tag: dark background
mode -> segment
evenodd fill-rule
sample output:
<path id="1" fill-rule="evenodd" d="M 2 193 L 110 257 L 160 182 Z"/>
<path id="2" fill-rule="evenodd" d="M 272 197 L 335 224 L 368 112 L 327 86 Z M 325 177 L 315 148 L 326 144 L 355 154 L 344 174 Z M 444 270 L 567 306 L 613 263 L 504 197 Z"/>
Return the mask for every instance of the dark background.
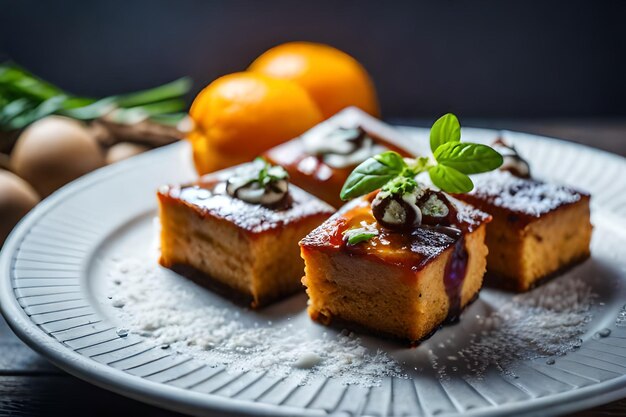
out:
<path id="1" fill-rule="evenodd" d="M 107 95 L 156 85 L 186 74 L 194 77 L 196 91 L 220 75 L 244 69 L 258 55 L 269 47 L 289 40 L 306 40 L 328 43 L 348 52 L 361 61 L 373 76 L 378 89 L 385 118 L 432 117 L 448 110 L 470 118 L 503 117 L 609 117 L 626 115 L 626 1 L 540 1 L 526 2 L 492 1 L 463 2 L 459 1 L 402 2 L 346 1 L 216 1 L 184 0 L 92 1 L 78 0 L 64 1 L 0 0 L 0 55 L 10 58 L 43 77 L 75 93 L 89 95 Z"/>

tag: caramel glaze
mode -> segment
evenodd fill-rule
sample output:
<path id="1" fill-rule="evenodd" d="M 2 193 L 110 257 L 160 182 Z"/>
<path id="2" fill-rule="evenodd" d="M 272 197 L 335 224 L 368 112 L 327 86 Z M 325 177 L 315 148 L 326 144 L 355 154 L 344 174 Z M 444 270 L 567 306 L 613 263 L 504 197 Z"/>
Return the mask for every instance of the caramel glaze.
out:
<path id="1" fill-rule="evenodd" d="M 342 187 L 349 175 L 357 165 L 343 168 L 334 168 L 324 163 L 322 157 L 308 154 L 300 137 L 292 140 L 267 151 L 264 156 L 271 164 L 284 166 L 290 176 L 290 181 L 336 207 L 340 207 L 344 204 L 339 198 L 339 194 Z M 409 152 L 370 132 L 364 129 L 374 142 L 400 154 L 405 157 L 412 156 Z"/>
<path id="2" fill-rule="evenodd" d="M 473 191 L 468 194 L 454 195 L 459 199 L 464 201 L 482 210 L 502 218 L 506 218 L 509 224 L 513 227 L 523 228 L 533 221 L 546 215 L 582 201 L 590 199 L 590 195 L 586 193 L 569 187 L 547 183 L 534 179 L 529 179 L 517 177 L 506 171 L 494 171 L 489 173 L 478 175 L 473 178 L 475 187 Z"/>
<path id="3" fill-rule="evenodd" d="M 161 202 L 165 204 L 181 204 L 187 206 L 202 218 L 210 217 L 232 223 L 252 236 L 279 230 L 292 224 L 296 224 L 313 216 L 328 217 L 335 211 L 332 207 L 294 185 L 289 184 L 289 191 L 286 197 L 274 206 L 268 207 L 258 204 L 251 204 L 239 199 L 232 197 L 226 193 L 226 181 L 238 167 L 234 167 L 229 169 L 206 175 L 196 183 L 180 186 L 164 186 L 159 189 L 157 195 Z"/>
<path id="4" fill-rule="evenodd" d="M 491 216 L 470 206 L 452 199 L 457 211 L 456 219 L 445 225 L 421 225 L 414 228 L 409 232 L 393 232 L 379 226 L 375 221 L 370 205 L 376 193 L 372 193 L 367 196 L 354 200 L 304 238 L 299 244 L 304 247 L 333 253 L 340 252 L 356 257 L 365 257 L 374 261 L 396 266 L 403 271 L 403 277 L 409 284 L 415 280 L 419 271 L 448 249 L 452 248 L 452 254 L 445 268 L 444 283 L 450 304 L 447 322 L 455 321 L 460 314 L 461 292 L 466 272 L 468 257 L 464 236 L 490 220 Z M 361 226 L 361 222 L 374 223 L 379 234 L 366 241 L 355 245 L 348 244 L 343 234 L 345 230 Z"/>

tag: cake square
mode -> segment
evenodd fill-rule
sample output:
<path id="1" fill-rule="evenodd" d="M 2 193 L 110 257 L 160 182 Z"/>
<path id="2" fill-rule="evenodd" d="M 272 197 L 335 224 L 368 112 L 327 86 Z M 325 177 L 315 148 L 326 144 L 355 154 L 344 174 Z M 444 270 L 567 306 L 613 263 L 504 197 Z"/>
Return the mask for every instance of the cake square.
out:
<path id="1" fill-rule="evenodd" d="M 332 214 L 333 208 L 294 185 L 289 185 L 280 201 L 268 205 L 251 203 L 231 195 L 228 188 L 232 178 L 241 178 L 241 173 L 251 172 L 254 176 L 259 168 L 255 162 L 209 174 L 201 178 L 197 183 L 183 186 L 164 186 L 158 191 L 159 211 L 161 226 L 161 265 L 169 268 L 180 267 L 189 267 L 202 273 L 199 283 L 214 289 L 227 289 L 242 298 L 254 308 L 295 292 L 302 287 L 300 281 L 304 265 L 299 255 L 298 241 Z"/>
<path id="2" fill-rule="evenodd" d="M 457 210 L 451 227 L 419 225 L 407 233 L 390 232 L 375 221 L 371 206 L 375 192 L 350 202 L 301 241 L 301 253 L 306 265 L 303 280 L 309 299 L 308 312 L 312 319 L 327 325 L 334 320 L 351 323 L 377 333 L 411 341 L 418 341 L 430 335 L 444 322 L 456 320 L 462 309 L 476 297 L 481 286 L 486 264 L 487 248 L 484 243 L 485 227 L 491 217 L 459 201 L 451 200 Z M 353 244 L 349 243 L 346 232 L 361 227 L 372 228 L 377 235 L 366 241 Z"/>
<path id="3" fill-rule="evenodd" d="M 457 197 L 492 215 L 494 220 L 487 226 L 486 240 L 489 250 L 487 270 L 498 284 L 519 291 L 527 291 L 536 285 L 539 281 L 588 258 L 590 254 L 589 248 L 592 232 L 592 226 L 590 220 L 590 195 L 566 186 L 547 183 L 534 179 L 518 177 L 506 171 L 495 171 L 474 177 L 475 189 L 471 192 Z"/>
<path id="4" fill-rule="evenodd" d="M 348 107 L 329 119 L 306 132 L 301 136 L 267 151 L 263 156 L 272 163 L 283 166 L 289 173 L 292 182 L 337 208 L 344 204 L 339 197 L 340 190 L 348 176 L 357 165 L 372 156 L 387 150 L 393 150 L 404 156 L 411 156 L 412 152 L 406 149 L 411 140 L 392 127 L 355 107 Z"/>

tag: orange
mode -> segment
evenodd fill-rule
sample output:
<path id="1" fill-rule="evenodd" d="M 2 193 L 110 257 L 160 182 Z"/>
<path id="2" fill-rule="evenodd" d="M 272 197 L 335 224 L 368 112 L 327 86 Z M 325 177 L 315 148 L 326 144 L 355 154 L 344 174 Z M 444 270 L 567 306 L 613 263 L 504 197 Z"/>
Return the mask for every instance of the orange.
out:
<path id="1" fill-rule="evenodd" d="M 298 136 L 323 120 L 321 111 L 304 89 L 292 81 L 274 78 L 252 72 L 240 72 L 227 75 L 217 79 L 198 94 L 194 101 L 190 110 L 190 116 L 194 122 L 194 129 L 189 135 L 194 154 L 194 160 L 198 173 L 203 174 L 250 160 L 272 147 Z"/>
<path id="2" fill-rule="evenodd" d="M 325 118 L 329 117 L 348 106 L 356 106 L 374 116 L 379 116 L 379 108 L 375 88 L 368 74 L 362 65 L 348 54 L 327 45 L 305 42 L 291 42 L 274 47 L 262 54 L 250 66 L 248 70 L 279 78 L 293 80 L 302 86 L 319 106 Z"/>

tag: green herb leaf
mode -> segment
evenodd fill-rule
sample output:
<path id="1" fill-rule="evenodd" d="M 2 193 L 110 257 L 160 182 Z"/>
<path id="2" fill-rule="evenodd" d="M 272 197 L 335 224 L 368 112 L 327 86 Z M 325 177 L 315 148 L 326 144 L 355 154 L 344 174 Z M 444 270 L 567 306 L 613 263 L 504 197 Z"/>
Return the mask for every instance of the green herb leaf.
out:
<path id="1" fill-rule="evenodd" d="M 184 110 L 186 106 L 184 100 L 175 98 L 177 99 L 169 99 L 158 102 L 146 104 L 131 108 L 138 108 L 142 109 L 145 113 L 151 116 L 154 115 L 175 113 Z"/>
<path id="2" fill-rule="evenodd" d="M 87 106 L 95 102 L 97 100 L 90 98 L 69 96 L 64 99 L 62 109 L 67 110 Z"/>
<path id="3" fill-rule="evenodd" d="M 116 104 L 121 107 L 133 107 L 142 106 L 164 100 L 181 97 L 188 92 L 191 86 L 191 81 L 187 76 L 179 79 L 163 85 L 150 89 L 141 91 L 118 96 L 115 97 Z"/>
<path id="4" fill-rule="evenodd" d="M 430 147 L 433 152 L 443 144 L 451 142 L 460 142 L 461 130 L 460 124 L 457 118 L 454 114 L 448 113 L 438 119 L 431 128 L 430 135 Z"/>
<path id="5" fill-rule="evenodd" d="M 465 174 L 451 167 L 443 165 L 438 165 L 430 168 L 428 171 L 430 177 L 433 183 L 443 191 L 451 193 L 467 193 L 473 189 L 473 184 L 470 178 Z"/>
<path id="6" fill-rule="evenodd" d="M 349 176 L 341 191 L 340 198 L 345 200 L 363 195 L 381 188 L 385 192 L 393 194 L 404 194 L 412 191 L 418 185 L 414 177 L 423 172 L 429 172 L 432 182 L 443 191 L 454 193 L 465 193 L 473 190 L 473 183 L 467 175 L 490 171 L 499 167 L 503 161 L 501 155 L 489 146 L 478 144 L 460 142 L 461 131 L 459 122 L 455 115 L 448 113 L 437 120 L 432 127 L 430 137 L 430 143 L 435 161 L 430 158 L 422 157 L 406 161 L 397 153 L 389 151 L 368 159 L 358 166 Z"/>
<path id="7" fill-rule="evenodd" d="M 185 114 L 181 113 L 186 107 L 182 97 L 190 90 L 191 82 L 187 77 L 147 90 L 97 99 L 75 96 L 64 91 L 58 87 L 39 78 L 13 63 L 2 63 L 0 67 L 0 130 L 20 129 L 37 120 L 50 114 L 59 114 L 82 120 L 91 120 L 107 115 L 116 110 L 115 118 L 121 122 L 131 123 L 148 118 L 157 122 L 171 125 L 177 123 Z"/>
<path id="8" fill-rule="evenodd" d="M 150 120 L 163 125 L 171 126 L 175 126 L 179 124 L 186 116 L 187 118 L 187 113 L 183 112 L 178 113 L 166 114 L 151 115 Z"/>
<path id="9" fill-rule="evenodd" d="M 434 156 L 438 163 L 457 170 L 465 174 L 475 174 L 490 171 L 499 167 L 503 162 L 502 156 L 496 151 L 488 146 L 480 144 L 455 142 L 448 142 L 439 146 L 434 152 Z"/>
<path id="10" fill-rule="evenodd" d="M 177 99 L 164 100 L 164 101 L 127 108 L 119 108 L 115 107 L 107 116 L 112 120 L 118 123 L 125 124 L 133 124 L 149 118 L 163 114 L 168 114 L 175 113 L 184 109 L 185 105 L 184 101 Z"/>
<path id="11" fill-rule="evenodd" d="M 362 232 L 360 233 L 353 234 L 348 238 L 347 242 L 351 245 L 355 245 L 362 242 L 366 241 L 377 235 L 377 233 L 369 232 Z"/>
<path id="12" fill-rule="evenodd" d="M 407 167 L 407 165 L 404 159 L 401 155 L 396 152 L 392 151 L 387 151 L 374 156 L 377 161 L 393 170 L 400 172 Z"/>
<path id="13" fill-rule="evenodd" d="M 344 201 L 353 198 L 375 191 L 400 174 L 408 167 L 405 161 L 398 153 L 391 151 L 387 151 L 364 161 L 352 171 L 343 186 L 339 197 Z"/>
<path id="14" fill-rule="evenodd" d="M 61 108 L 66 97 L 64 96 L 55 96 L 44 101 L 37 107 L 29 111 L 21 113 L 20 115 L 12 119 L 8 124 L 8 129 L 21 129 L 34 122 L 57 111 Z"/>
<path id="15" fill-rule="evenodd" d="M 3 127 L 16 117 L 17 117 L 24 113 L 32 110 L 34 106 L 32 102 L 25 98 L 21 98 L 11 102 L 4 106 L 0 110 L 0 122 L 2 123 Z"/>
<path id="16" fill-rule="evenodd" d="M 57 95 L 65 93 L 57 87 L 36 77 L 24 69 L 12 63 L 0 65 L 0 87 L 4 90 L 9 91 L 17 96 L 26 97 L 40 101 L 49 99 Z"/>
<path id="17" fill-rule="evenodd" d="M 374 223 L 368 224 L 363 223 L 363 227 L 359 227 L 347 230 L 343 232 L 348 244 L 353 245 L 366 241 L 378 235 L 378 231 L 375 227 Z"/>
<path id="18" fill-rule="evenodd" d="M 101 117 L 111 112 L 115 108 L 114 99 L 113 97 L 108 97 L 96 101 L 82 107 L 78 107 L 60 111 L 59 114 L 74 118 L 81 120 L 89 120 Z"/>

